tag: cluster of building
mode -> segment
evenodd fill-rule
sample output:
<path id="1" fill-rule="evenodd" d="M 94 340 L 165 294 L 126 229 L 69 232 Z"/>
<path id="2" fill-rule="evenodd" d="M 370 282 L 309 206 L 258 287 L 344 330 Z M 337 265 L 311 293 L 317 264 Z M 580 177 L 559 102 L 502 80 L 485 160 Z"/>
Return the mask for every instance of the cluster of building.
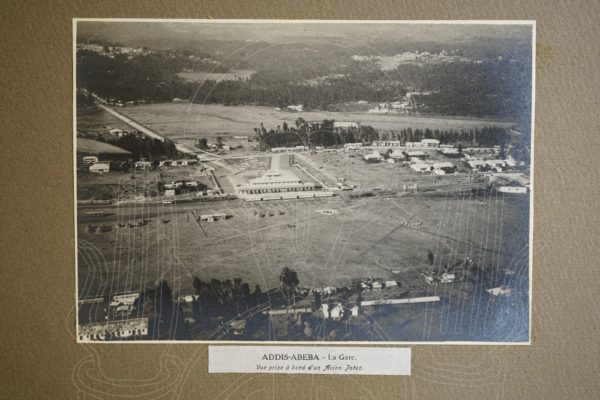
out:
<path id="1" fill-rule="evenodd" d="M 309 151 L 309 150 L 308 146 L 298 145 L 300 146 L 290 147 L 279 147 L 271 148 L 271 152 L 274 153 L 288 153 L 301 152 L 305 152 Z"/>
<path id="2" fill-rule="evenodd" d="M 370 307 L 384 305 L 414 304 L 419 303 L 439 302 L 441 300 L 439 296 L 428 296 L 426 297 L 405 298 L 397 299 L 383 299 L 363 301 L 353 304 L 346 305 L 342 303 L 328 304 L 323 304 L 319 310 L 323 318 L 328 319 L 339 320 L 347 316 L 356 317 L 360 315 L 362 307 Z"/>
<path id="3" fill-rule="evenodd" d="M 223 213 L 215 213 L 211 214 L 206 214 L 200 215 L 200 221 L 211 222 L 219 221 L 228 219 L 227 218 L 227 214 Z"/>
<path id="4" fill-rule="evenodd" d="M 275 111 L 279 111 L 298 112 L 302 112 L 303 110 L 303 105 L 301 104 L 297 105 L 289 105 L 285 107 L 281 108 L 275 108 Z"/>
<path id="5" fill-rule="evenodd" d="M 481 61 L 473 61 L 466 57 L 461 56 L 458 50 L 447 51 L 443 50 L 438 53 L 432 53 L 425 51 L 421 52 L 417 50 L 414 52 L 405 52 L 392 56 L 366 56 L 354 55 L 352 58 L 356 61 L 372 61 L 377 62 L 382 70 L 392 70 L 397 68 L 398 66 L 406 64 L 420 65 L 431 64 L 437 64 L 458 62 L 471 63 L 481 63 Z"/>
<path id="6" fill-rule="evenodd" d="M 160 160 L 158 164 L 158 168 L 165 167 L 179 167 L 184 166 L 195 165 L 199 163 L 199 161 L 198 160 L 190 159 L 183 159 L 179 160 Z"/>
<path id="7" fill-rule="evenodd" d="M 419 148 L 440 148 L 440 141 L 436 139 L 424 139 L 419 142 L 405 142 L 390 140 L 379 140 L 373 141 L 373 147 L 396 147 Z"/>
<path id="8" fill-rule="evenodd" d="M 112 58 L 119 54 L 125 54 L 131 56 L 135 55 L 150 54 L 152 51 L 139 47 L 134 47 L 118 46 L 108 45 L 108 46 L 92 43 L 77 43 L 77 50 L 82 50 L 89 51 Z"/>
<path id="9" fill-rule="evenodd" d="M 84 156 L 82 159 L 82 164 L 84 168 L 87 168 L 88 172 L 102 174 L 100 173 L 105 173 L 110 171 L 110 162 L 100 162 L 97 156 Z"/>
<path id="10" fill-rule="evenodd" d="M 370 153 L 368 153 L 363 155 L 363 159 L 368 162 L 379 162 L 383 160 L 384 158 L 379 151 L 374 151 Z"/>
<path id="11" fill-rule="evenodd" d="M 427 274 L 423 274 L 426 282 L 431 285 L 444 284 L 448 284 L 456 282 L 457 277 L 455 273 L 444 272 L 440 275 L 433 273 Z"/>
<path id="12" fill-rule="evenodd" d="M 357 143 L 345 143 L 344 145 L 344 149 L 347 150 L 355 150 L 359 149 L 363 147 L 363 143 L 359 142 L 355 142 Z"/>
<path id="13" fill-rule="evenodd" d="M 85 341 L 124 340 L 135 338 L 145 338 L 148 334 L 148 318 L 138 311 L 139 306 L 140 294 L 136 292 L 114 294 L 107 302 L 104 297 L 80 300 L 78 306 L 78 334 L 79 340 Z"/>
<path id="14" fill-rule="evenodd" d="M 412 110 L 411 102 L 406 100 L 402 101 L 380 103 L 376 108 L 368 109 L 368 113 L 382 114 L 393 113 L 406 112 Z"/>
<path id="15" fill-rule="evenodd" d="M 453 163 L 449 162 L 444 162 L 428 163 L 416 162 L 418 163 L 411 164 L 410 167 L 412 170 L 423 173 L 431 172 L 437 175 L 443 175 L 456 172 L 457 167 Z"/>
<path id="16" fill-rule="evenodd" d="M 94 173 L 105 173 L 110 171 L 110 164 L 114 161 L 126 161 L 132 157 L 132 153 L 126 150 L 107 143 L 92 139 L 78 137 L 76 142 L 77 146 L 76 155 L 78 168 Z"/>
<path id="17" fill-rule="evenodd" d="M 472 158 L 464 162 L 474 171 L 478 171 L 489 170 L 496 172 L 500 172 L 504 171 L 508 167 L 514 167 L 518 164 L 512 159 L 492 159 L 488 160 L 480 159 L 475 159 Z"/>
<path id="18" fill-rule="evenodd" d="M 318 197 L 326 197 L 333 196 L 333 192 L 318 190 L 317 186 L 312 182 L 305 182 L 290 171 L 270 169 L 260 177 L 249 180 L 247 184 L 239 187 L 236 189 L 238 196 L 248 201 L 290 199 L 294 199 Z"/>
<path id="19" fill-rule="evenodd" d="M 490 183 L 493 184 L 498 192 L 509 194 L 518 194 L 520 195 L 528 193 L 530 188 L 530 179 L 522 173 L 515 172 L 501 173 L 496 172 L 490 175 Z"/>

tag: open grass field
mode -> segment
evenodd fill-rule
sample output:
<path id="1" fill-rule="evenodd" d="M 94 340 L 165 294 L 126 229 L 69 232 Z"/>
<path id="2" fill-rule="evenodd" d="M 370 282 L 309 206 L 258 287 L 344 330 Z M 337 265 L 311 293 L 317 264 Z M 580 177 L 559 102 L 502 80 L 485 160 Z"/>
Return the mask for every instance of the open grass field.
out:
<path id="1" fill-rule="evenodd" d="M 301 118 L 310 121 L 321 121 L 325 119 L 333 119 L 337 121 L 345 121 L 360 122 L 365 125 L 372 125 L 375 129 L 390 130 L 397 130 L 406 128 L 419 129 L 468 129 L 487 126 L 515 126 L 513 122 L 451 117 L 442 117 L 395 115 L 383 115 L 369 114 L 362 112 L 330 112 L 316 111 L 297 113 L 275 111 L 273 107 L 250 106 L 227 106 L 211 104 L 171 103 L 162 103 L 131 106 L 122 107 L 119 111 L 160 134 L 175 139 L 190 137 L 215 137 L 220 135 L 224 137 L 238 135 L 254 135 L 254 129 L 262 122 L 267 129 L 273 128 L 286 122 L 293 126 L 296 119 Z"/>
<path id="2" fill-rule="evenodd" d="M 378 196 L 369 198 L 355 199 L 340 196 L 336 198 L 249 203 L 238 201 L 164 205 L 136 204 L 112 207 L 114 214 L 94 222 L 80 220 L 78 226 L 80 243 L 91 243 L 93 250 L 79 260 L 79 292 L 91 295 L 99 292 L 141 289 L 161 279 L 166 279 L 175 291 L 191 291 L 192 277 L 196 276 L 204 280 L 241 278 L 253 285 L 258 284 L 264 289 L 277 287 L 280 268 L 287 266 L 297 270 L 301 286 L 349 286 L 353 278 L 376 277 L 423 285 L 419 273 L 429 269 L 427 254 L 430 250 L 435 255 L 434 270 L 441 270 L 469 257 L 491 272 L 513 267 L 527 259 L 527 226 L 522 221 L 527 220 L 527 199 L 491 196 L 476 198 L 451 196 L 423 199 L 415 197 Z M 225 213 L 231 217 L 225 221 L 196 223 L 192 210 L 198 214 Z M 107 224 L 114 227 L 110 232 L 90 232 L 89 224 Z M 134 223 L 147 219 L 147 226 L 118 227 L 117 223 Z M 336 209 L 339 214 L 326 216 L 316 211 L 323 209 Z M 406 221 L 419 223 L 409 228 Z"/>
<path id="3" fill-rule="evenodd" d="M 78 108 L 76 116 L 77 118 L 77 129 L 83 131 L 93 131 L 101 133 L 107 132 L 109 130 L 114 128 L 121 129 L 131 129 L 131 127 L 104 110 L 96 106 L 97 107 Z"/>
<path id="4" fill-rule="evenodd" d="M 404 185 L 408 183 L 415 183 L 428 186 L 446 183 L 468 182 L 469 178 L 464 176 L 446 176 L 442 178 L 417 172 L 399 163 L 390 164 L 386 163 L 367 163 L 361 158 L 367 151 L 360 150 L 349 152 L 323 152 L 307 155 L 302 155 L 301 159 L 308 159 L 315 170 L 319 173 L 329 176 L 329 183 L 332 177 L 346 179 L 347 183 L 356 185 L 358 190 L 367 190 L 380 189 L 396 191 L 402 190 Z M 428 151 L 431 155 L 430 161 L 441 161 L 441 157 L 434 151 Z M 462 162 L 453 160 L 453 163 L 460 166 Z M 444 157 L 443 161 L 450 161 Z"/>

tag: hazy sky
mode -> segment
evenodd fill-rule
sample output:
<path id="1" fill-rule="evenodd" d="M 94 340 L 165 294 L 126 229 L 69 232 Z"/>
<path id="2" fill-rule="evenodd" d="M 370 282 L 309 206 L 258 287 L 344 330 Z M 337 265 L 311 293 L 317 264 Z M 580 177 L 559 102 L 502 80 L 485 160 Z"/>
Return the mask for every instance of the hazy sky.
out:
<path id="1" fill-rule="evenodd" d="M 252 40 L 273 42 L 304 38 L 327 38 L 334 40 L 370 41 L 378 38 L 412 40 L 416 41 L 457 42 L 478 38 L 496 38 L 530 40 L 532 29 L 530 25 L 412 24 L 370 23 L 303 23 L 283 22 L 279 23 L 265 22 L 256 23 L 188 22 L 118 22 L 78 21 L 78 39 L 96 38 L 124 44 L 141 40 L 158 39 L 162 42 L 170 40 Z"/>

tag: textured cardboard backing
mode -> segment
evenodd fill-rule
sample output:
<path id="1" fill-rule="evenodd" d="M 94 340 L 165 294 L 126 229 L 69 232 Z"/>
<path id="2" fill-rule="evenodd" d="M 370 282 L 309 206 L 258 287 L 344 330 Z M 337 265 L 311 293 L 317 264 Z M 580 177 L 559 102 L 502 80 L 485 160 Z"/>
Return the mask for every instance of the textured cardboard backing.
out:
<path id="1" fill-rule="evenodd" d="M 598 48 L 600 3 L 596 1 L 417 1 L 298 1 L 288 2 L 254 1 L 173 1 L 155 2 L 111 1 L 75 2 L 4 1 L 0 9 L 2 16 L 2 74 L 1 97 L 2 204 L 0 231 L 0 263 L 3 272 L 0 332 L 1 398 L 71 399 L 139 398 L 150 399 L 446 399 L 571 399 L 599 398 L 600 314 L 592 296 L 600 291 L 597 276 L 599 190 L 596 157 L 600 146 L 598 117 L 600 81 Z M 72 143 L 72 17 L 217 18 L 366 19 L 524 19 L 537 21 L 537 55 L 535 129 L 535 195 L 534 200 L 532 346 L 413 346 L 413 372 L 411 377 L 296 376 L 280 375 L 207 375 L 207 345 L 191 344 L 77 345 L 74 336 L 75 278 L 74 255 Z"/>

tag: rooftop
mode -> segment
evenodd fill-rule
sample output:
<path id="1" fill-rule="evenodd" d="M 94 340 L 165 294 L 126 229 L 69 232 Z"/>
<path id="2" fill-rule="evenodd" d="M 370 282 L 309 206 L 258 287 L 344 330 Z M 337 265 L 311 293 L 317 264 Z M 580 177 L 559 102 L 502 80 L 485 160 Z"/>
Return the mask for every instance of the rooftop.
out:
<path id="1" fill-rule="evenodd" d="M 298 184 L 302 183 L 300 178 L 290 171 L 284 170 L 267 170 L 261 177 L 252 179 L 249 180 L 249 185 L 254 186 L 265 184 L 275 184 L 279 183 L 283 184 L 285 183 L 294 182 Z"/>

